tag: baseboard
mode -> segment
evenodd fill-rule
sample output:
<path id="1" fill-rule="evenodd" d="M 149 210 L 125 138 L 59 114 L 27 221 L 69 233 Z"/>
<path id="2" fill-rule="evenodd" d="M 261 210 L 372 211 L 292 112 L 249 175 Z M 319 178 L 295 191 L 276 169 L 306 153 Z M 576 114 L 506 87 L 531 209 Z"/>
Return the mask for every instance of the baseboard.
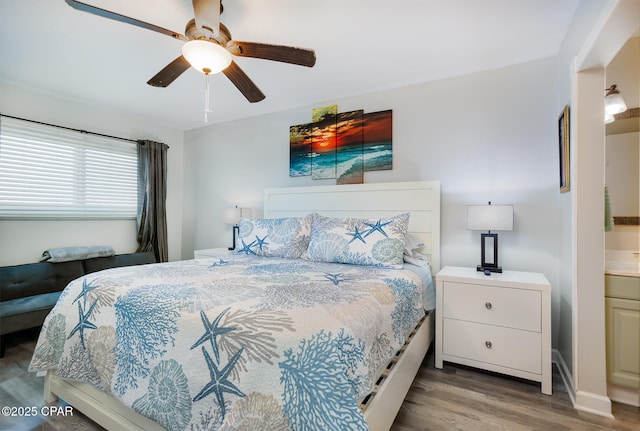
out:
<path id="1" fill-rule="evenodd" d="M 578 410 L 613 419 L 615 419 L 611 412 L 611 400 L 606 396 L 596 394 L 578 390 L 576 393 L 576 402 L 573 407 Z"/>
<path id="2" fill-rule="evenodd" d="M 552 352 L 552 361 L 557 365 L 568 394 L 574 408 L 578 410 L 613 419 L 614 418 L 611 412 L 611 400 L 606 396 L 592 393 L 584 391 L 576 390 L 573 384 L 573 377 L 562 356 L 555 348 Z"/>

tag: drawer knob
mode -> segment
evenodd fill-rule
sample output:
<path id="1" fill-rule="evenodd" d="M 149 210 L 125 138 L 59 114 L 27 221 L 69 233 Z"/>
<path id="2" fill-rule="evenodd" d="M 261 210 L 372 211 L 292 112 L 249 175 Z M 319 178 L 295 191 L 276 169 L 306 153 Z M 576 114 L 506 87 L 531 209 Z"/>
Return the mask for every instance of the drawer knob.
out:
<path id="1" fill-rule="evenodd" d="M 491 308 L 492 310 L 492 306 L 491 302 L 486 302 L 485 305 L 486 309 L 490 310 Z"/>
<path id="2" fill-rule="evenodd" d="M 487 341 L 486 340 L 485 345 L 488 349 L 492 348 L 492 343 L 490 341 Z"/>

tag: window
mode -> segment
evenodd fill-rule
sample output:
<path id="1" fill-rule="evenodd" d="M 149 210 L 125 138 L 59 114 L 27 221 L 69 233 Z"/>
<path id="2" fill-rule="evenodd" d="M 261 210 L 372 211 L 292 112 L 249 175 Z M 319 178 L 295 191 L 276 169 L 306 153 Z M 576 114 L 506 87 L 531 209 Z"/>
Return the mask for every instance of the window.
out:
<path id="1" fill-rule="evenodd" d="M 0 121 L 0 218 L 135 218 L 137 203 L 137 149 L 135 144 L 118 139 L 1 116 Z"/>

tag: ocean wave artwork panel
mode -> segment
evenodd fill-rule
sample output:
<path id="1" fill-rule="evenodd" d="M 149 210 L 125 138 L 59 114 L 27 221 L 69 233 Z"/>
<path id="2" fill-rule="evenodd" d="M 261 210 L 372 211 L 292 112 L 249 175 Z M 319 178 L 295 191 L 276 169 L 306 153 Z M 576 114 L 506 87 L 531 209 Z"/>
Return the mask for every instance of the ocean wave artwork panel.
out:
<path id="1" fill-rule="evenodd" d="M 337 104 L 325 107 L 312 109 L 312 122 L 313 120 L 312 136 L 311 173 L 312 179 L 332 179 L 336 178 L 337 129 L 337 121 L 338 109 Z"/>
<path id="2" fill-rule="evenodd" d="M 290 171 L 289 175 L 292 177 L 305 176 L 311 176 L 311 151 L 312 135 L 311 133 L 313 124 L 312 123 L 290 126 Z"/>
<path id="3" fill-rule="evenodd" d="M 363 156 L 365 161 L 364 166 L 365 171 L 392 170 L 392 110 L 364 114 L 364 131 Z"/>

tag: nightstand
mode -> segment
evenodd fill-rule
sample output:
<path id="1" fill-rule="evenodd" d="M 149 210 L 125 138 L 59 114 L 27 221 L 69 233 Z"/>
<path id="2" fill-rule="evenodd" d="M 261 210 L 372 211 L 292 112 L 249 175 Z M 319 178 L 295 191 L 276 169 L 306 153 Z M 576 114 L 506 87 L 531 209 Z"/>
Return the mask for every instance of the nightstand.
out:
<path id="1" fill-rule="evenodd" d="M 444 360 L 540 382 L 542 393 L 552 395 L 551 361 L 551 286 L 543 274 L 526 272 L 508 271 L 486 275 L 473 268 L 451 267 L 447 266 L 436 275 L 436 350 L 435 367 L 442 369 Z"/>
<path id="2" fill-rule="evenodd" d="M 229 254 L 233 252 L 226 247 L 216 247 L 218 248 L 203 249 L 194 251 L 194 258 L 197 259 L 204 258 L 217 257 Z"/>

